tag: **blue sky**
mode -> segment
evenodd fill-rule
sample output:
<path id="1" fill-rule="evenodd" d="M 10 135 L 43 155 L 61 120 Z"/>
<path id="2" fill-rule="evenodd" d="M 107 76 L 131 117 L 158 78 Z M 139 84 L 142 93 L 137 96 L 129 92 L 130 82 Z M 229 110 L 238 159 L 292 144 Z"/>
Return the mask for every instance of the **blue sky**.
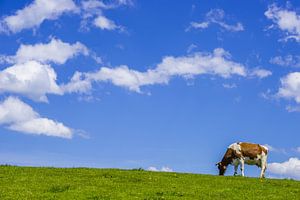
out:
<path id="1" fill-rule="evenodd" d="M 300 3 L 296 1 L 202 1 L 190 0 L 184 1 L 94 0 L 16 1 L 0 0 L 0 100 L 0 163 L 23 165 L 69 167 L 93 167 L 142 168 L 156 170 L 217 174 L 214 164 L 220 160 L 228 145 L 239 140 L 270 145 L 268 177 L 285 177 L 300 178 L 300 129 L 299 125 L 300 115 L 300 56 L 299 52 L 300 38 Z M 254 167 L 247 167 L 245 175 L 256 176 L 260 171 Z"/>

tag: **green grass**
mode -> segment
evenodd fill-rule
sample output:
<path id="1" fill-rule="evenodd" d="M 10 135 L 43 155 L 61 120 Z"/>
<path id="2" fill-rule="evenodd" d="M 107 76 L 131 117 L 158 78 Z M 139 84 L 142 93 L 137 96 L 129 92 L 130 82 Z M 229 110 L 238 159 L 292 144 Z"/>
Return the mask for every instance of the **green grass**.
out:
<path id="1" fill-rule="evenodd" d="M 222 177 L 207 175 L 173 173 L 153 172 L 134 170 L 102 169 L 74 168 L 42 168 L 26 167 L 0 166 L 0 200 L 13 199 L 23 200 L 46 199 L 88 199 L 92 200 L 119 199 L 191 199 L 260 199 L 300 199 L 300 182 L 291 180 L 260 179 L 254 178 L 232 177 Z"/>

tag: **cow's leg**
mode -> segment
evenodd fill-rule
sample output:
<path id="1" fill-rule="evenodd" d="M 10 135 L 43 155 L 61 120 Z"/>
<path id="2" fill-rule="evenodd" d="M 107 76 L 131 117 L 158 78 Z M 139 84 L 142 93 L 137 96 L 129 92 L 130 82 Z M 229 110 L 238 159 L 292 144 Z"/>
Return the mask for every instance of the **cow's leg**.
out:
<path id="1" fill-rule="evenodd" d="M 237 172 L 239 164 L 238 162 L 234 164 L 234 175 L 235 177 L 238 173 Z"/>
<path id="2" fill-rule="evenodd" d="M 239 160 L 240 164 L 241 174 L 244 178 L 244 160 L 245 159 L 241 158 Z"/>
<path id="3" fill-rule="evenodd" d="M 263 155 L 261 159 L 261 169 L 260 178 L 264 178 L 265 176 L 265 172 L 267 165 L 267 156 L 265 155 Z"/>
<path id="4" fill-rule="evenodd" d="M 238 173 L 237 172 L 239 164 L 239 160 L 235 159 L 232 164 L 233 164 L 234 168 L 234 175 L 235 177 Z"/>

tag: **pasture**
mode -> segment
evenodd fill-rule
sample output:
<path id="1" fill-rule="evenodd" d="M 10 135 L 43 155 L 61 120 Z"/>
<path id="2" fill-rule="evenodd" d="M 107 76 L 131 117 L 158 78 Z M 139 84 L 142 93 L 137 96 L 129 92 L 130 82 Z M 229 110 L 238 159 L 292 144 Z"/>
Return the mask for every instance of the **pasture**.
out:
<path id="1" fill-rule="evenodd" d="M 223 177 L 208 175 L 178 173 L 152 172 L 140 170 L 101 169 L 79 168 L 48 168 L 28 167 L 0 166 L 0 200 L 11 200 L 15 199 L 20 200 L 47 199 L 88 199 L 92 200 L 101 199 L 154 199 L 237 199 L 300 199 L 300 182 L 292 180 L 260 179 L 254 178 L 232 177 L 227 176 Z"/>

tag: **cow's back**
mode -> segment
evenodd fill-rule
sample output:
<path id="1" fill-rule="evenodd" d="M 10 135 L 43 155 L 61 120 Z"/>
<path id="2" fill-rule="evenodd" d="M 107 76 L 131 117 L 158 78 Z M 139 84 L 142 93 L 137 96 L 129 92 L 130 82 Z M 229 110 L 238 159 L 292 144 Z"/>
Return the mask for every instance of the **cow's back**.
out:
<path id="1" fill-rule="evenodd" d="M 248 157 L 252 159 L 256 158 L 258 155 L 267 154 L 267 148 L 261 145 L 257 144 L 242 142 L 241 142 L 237 144 L 241 145 L 240 146 L 241 152 L 243 156 L 244 157 Z"/>

